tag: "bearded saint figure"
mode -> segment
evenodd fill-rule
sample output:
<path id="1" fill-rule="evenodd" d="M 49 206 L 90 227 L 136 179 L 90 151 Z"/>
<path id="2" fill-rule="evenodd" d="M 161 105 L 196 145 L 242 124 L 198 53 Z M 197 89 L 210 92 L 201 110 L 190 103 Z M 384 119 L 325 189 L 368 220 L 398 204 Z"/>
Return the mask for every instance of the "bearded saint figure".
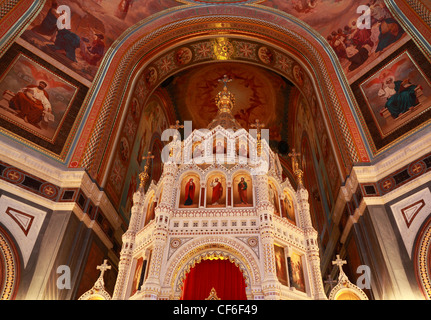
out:
<path id="1" fill-rule="evenodd" d="M 247 199 L 247 184 L 244 178 L 245 177 L 241 177 L 240 181 L 238 184 L 238 191 L 241 203 L 242 204 L 248 204 Z"/>
<path id="2" fill-rule="evenodd" d="M 218 202 L 220 199 L 222 195 L 223 189 L 223 187 L 221 183 L 218 178 L 215 178 L 213 182 L 212 181 L 210 185 L 213 189 L 212 194 L 212 205 L 216 205 L 220 204 Z"/>

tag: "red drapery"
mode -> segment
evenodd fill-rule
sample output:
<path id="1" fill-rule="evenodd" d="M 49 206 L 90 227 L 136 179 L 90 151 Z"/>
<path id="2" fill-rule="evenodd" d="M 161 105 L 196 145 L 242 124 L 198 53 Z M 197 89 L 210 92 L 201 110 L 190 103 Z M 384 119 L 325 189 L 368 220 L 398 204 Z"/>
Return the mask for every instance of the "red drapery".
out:
<path id="1" fill-rule="evenodd" d="M 183 287 L 182 300 L 205 300 L 210 294 L 211 289 L 215 288 L 218 298 L 225 300 L 246 300 L 245 281 L 242 273 L 238 267 L 233 263 L 228 260 L 204 260 L 197 264 L 190 271 L 187 275 Z"/>

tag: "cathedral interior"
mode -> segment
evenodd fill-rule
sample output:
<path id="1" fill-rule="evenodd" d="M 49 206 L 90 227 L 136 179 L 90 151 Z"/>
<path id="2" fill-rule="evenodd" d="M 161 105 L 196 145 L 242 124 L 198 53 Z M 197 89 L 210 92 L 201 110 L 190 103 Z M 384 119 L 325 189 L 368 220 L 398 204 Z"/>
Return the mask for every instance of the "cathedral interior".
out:
<path id="1" fill-rule="evenodd" d="M 294 255 L 271 244 L 267 252 L 261 241 L 266 224 L 257 219 L 242 234 L 251 256 L 260 247 L 259 255 L 275 260 L 281 253 L 285 271 L 265 269 L 266 262 L 258 262 L 255 270 L 267 270 L 249 282 L 238 297 L 255 298 L 353 299 L 351 293 L 341 292 L 334 298 L 333 289 L 339 279 L 361 288 L 360 298 L 372 300 L 429 300 L 431 296 L 431 4 L 428 0 L 245 0 L 8 0 L 0 2 L 0 298 L 7 300 L 77 300 L 92 290 L 105 292 L 99 298 L 127 299 L 142 288 L 142 299 L 181 299 L 186 292 L 163 293 L 166 287 L 145 286 L 145 265 L 150 277 L 155 264 L 164 262 L 156 259 L 161 236 L 155 233 L 142 240 L 147 253 L 129 265 L 124 262 L 131 234 L 131 222 L 140 196 L 155 191 L 158 181 L 170 176 L 163 155 L 172 139 L 165 136 L 166 129 L 177 128 L 182 142 L 190 131 L 207 128 L 220 113 L 215 98 L 226 84 L 236 101 L 229 111 L 233 122 L 246 131 L 266 130 L 265 143 L 277 160 L 279 182 L 293 191 L 294 203 L 304 188 L 308 193 L 307 210 L 316 238 L 318 272 L 312 272 L 312 258 L 300 260 L 309 267 L 302 277 L 311 279 L 319 274 L 323 294 L 316 294 L 309 279 L 303 296 L 291 277 Z M 141 223 L 152 227 L 163 216 L 179 239 L 165 244 L 166 256 L 175 248 L 194 259 L 192 265 L 239 260 L 228 265 L 241 276 L 249 266 L 226 240 L 237 222 L 228 229 L 191 222 L 183 231 L 174 229 L 177 209 L 161 207 Z M 203 234 L 222 240 L 213 244 L 221 252 L 198 261 L 182 245 Z M 239 183 L 232 174 L 232 181 L 220 181 L 231 194 L 220 209 L 207 208 L 204 193 L 196 210 L 204 215 L 229 209 L 236 196 L 233 186 Z M 291 227 L 279 209 L 278 223 L 300 234 L 304 218 Z M 126 264 L 130 271 L 127 293 L 117 294 Z M 277 282 L 278 294 L 260 287 L 259 277 Z M 141 280 L 132 280 L 133 268 L 140 264 Z M 260 179 L 249 176 L 248 185 L 257 188 Z M 186 269 L 165 269 L 187 277 Z M 303 175 L 299 181 L 295 165 L 299 166 Z M 291 241 L 280 236 L 279 244 Z M 210 190 L 200 176 L 202 187 Z M 276 199 L 290 202 L 285 196 Z"/>

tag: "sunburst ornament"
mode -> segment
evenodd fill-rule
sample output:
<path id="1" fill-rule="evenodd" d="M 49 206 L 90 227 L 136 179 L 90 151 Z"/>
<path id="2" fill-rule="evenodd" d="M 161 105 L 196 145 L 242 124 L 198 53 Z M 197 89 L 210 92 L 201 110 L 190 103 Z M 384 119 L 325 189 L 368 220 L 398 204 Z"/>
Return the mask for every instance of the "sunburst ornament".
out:
<path id="1" fill-rule="evenodd" d="M 231 58 L 234 53 L 235 49 L 232 43 L 226 38 L 217 38 L 215 41 L 214 46 L 214 50 L 217 60 L 228 60 Z"/>

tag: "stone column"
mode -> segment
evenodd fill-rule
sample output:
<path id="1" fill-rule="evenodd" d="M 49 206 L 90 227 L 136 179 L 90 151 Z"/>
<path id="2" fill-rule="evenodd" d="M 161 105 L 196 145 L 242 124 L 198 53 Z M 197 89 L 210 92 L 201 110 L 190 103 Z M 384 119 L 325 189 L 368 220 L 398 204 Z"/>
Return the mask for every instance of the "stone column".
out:
<path id="1" fill-rule="evenodd" d="M 177 172 L 177 165 L 171 161 L 164 164 L 163 187 L 163 192 L 155 211 L 156 215 L 155 219 L 156 223 L 155 229 L 153 233 L 153 247 L 151 259 L 149 263 L 148 277 L 141 289 L 144 299 L 152 300 L 156 300 L 159 298 L 161 290 L 161 278 L 160 271 L 162 267 L 165 250 L 167 248 L 167 244 L 169 229 L 169 223 L 173 207 L 173 199 L 172 195 L 175 183 L 175 176 Z"/>
<path id="2" fill-rule="evenodd" d="M 327 298 L 324 289 L 320 266 L 320 259 L 318 243 L 317 239 L 318 235 L 317 231 L 313 228 L 312 223 L 308 199 L 309 195 L 307 190 L 303 187 L 300 183 L 297 192 L 297 196 L 301 221 L 301 225 L 304 231 L 306 244 L 306 256 L 308 264 L 308 270 L 310 282 L 310 288 L 312 297 L 317 300 L 326 300 Z"/>
<path id="3" fill-rule="evenodd" d="M 140 189 L 133 194 L 133 205 L 131 211 L 131 217 L 128 230 L 122 235 L 123 245 L 120 255 L 120 259 L 118 267 L 118 274 L 112 300 L 121 300 L 126 299 L 127 287 L 132 270 L 131 271 L 132 263 L 132 254 L 135 241 L 135 236 L 139 226 L 139 222 L 144 214 L 143 209 L 143 204 L 145 193 L 141 187 Z"/>
<path id="4" fill-rule="evenodd" d="M 266 174 L 260 174 L 255 176 L 255 182 L 257 202 L 257 214 L 259 218 L 259 227 L 262 250 L 263 267 L 262 288 L 265 300 L 278 300 L 280 297 L 280 284 L 277 278 L 276 273 L 274 246 L 274 235 L 273 212 L 273 208 L 268 198 L 268 179 Z"/>

